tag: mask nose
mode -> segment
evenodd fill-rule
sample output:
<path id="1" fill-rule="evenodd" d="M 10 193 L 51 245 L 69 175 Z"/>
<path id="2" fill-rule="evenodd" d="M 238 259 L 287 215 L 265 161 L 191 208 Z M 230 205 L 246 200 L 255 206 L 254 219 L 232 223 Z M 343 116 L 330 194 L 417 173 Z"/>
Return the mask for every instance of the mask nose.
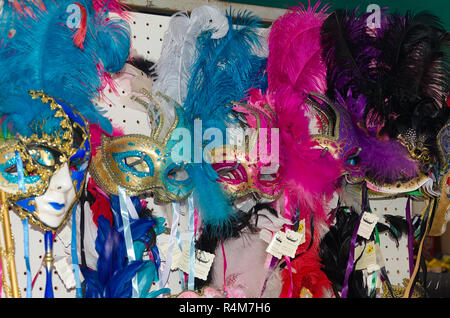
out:
<path id="1" fill-rule="evenodd" d="M 66 192 L 70 191 L 73 187 L 72 179 L 70 173 L 69 168 L 67 163 L 63 163 L 65 164 L 57 170 L 55 174 L 51 177 L 49 187 L 50 190 L 61 192 Z"/>

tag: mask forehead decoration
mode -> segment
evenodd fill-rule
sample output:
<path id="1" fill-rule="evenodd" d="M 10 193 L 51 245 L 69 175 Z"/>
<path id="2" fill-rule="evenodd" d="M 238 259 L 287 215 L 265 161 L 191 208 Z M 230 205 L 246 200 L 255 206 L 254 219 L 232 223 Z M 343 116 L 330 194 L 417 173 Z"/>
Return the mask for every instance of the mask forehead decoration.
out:
<path id="1" fill-rule="evenodd" d="M 175 144 L 171 139 L 173 131 L 182 123 L 179 105 L 172 104 L 175 114 L 174 118 L 167 117 L 165 112 L 160 106 L 170 100 L 161 94 L 152 95 L 148 93 L 147 95 L 149 102 L 145 103 L 150 120 L 154 125 L 150 136 L 134 134 L 112 137 L 102 136 L 102 145 L 94 157 L 90 171 L 96 182 L 101 188 L 110 194 L 118 195 L 118 186 L 124 188 L 129 196 L 136 196 L 144 193 L 153 192 L 155 196 L 155 201 L 161 203 L 181 200 L 187 197 L 192 190 L 187 177 L 180 177 L 184 168 L 184 163 L 172 160 L 172 149 Z"/>

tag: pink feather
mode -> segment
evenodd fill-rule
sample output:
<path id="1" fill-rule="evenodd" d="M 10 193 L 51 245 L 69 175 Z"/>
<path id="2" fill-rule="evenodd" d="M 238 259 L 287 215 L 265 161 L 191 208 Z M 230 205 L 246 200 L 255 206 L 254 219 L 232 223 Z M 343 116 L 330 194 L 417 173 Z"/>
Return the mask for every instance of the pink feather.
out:
<path id="1" fill-rule="evenodd" d="M 326 88 L 326 66 L 322 59 L 320 30 L 323 22 L 328 15 L 324 12 L 328 9 L 327 5 L 318 11 L 319 1 L 314 7 L 309 6 L 306 10 L 304 7 L 294 7 L 287 13 L 279 18 L 273 23 L 269 36 L 269 53 L 267 67 L 269 88 L 273 91 L 284 85 L 292 87 L 298 94 L 307 94 L 311 91 L 324 93 Z"/>
<path id="2" fill-rule="evenodd" d="M 100 14 L 105 11 L 110 12 L 116 13 L 117 14 L 122 18 L 126 20 L 130 17 L 128 7 L 122 3 L 118 0 L 93 0 L 93 5 L 94 9 L 97 14 Z"/>
<path id="3" fill-rule="evenodd" d="M 271 97 L 266 99 L 272 101 L 277 117 L 276 125 L 280 133 L 280 161 L 285 187 L 285 201 L 290 203 L 286 208 L 291 210 L 287 215 L 293 215 L 293 208 L 300 208 L 300 219 L 305 219 L 308 228 L 313 213 L 315 225 L 321 224 L 326 227 L 327 215 L 325 208 L 336 189 L 342 170 L 341 164 L 327 152 L 324 153 L 312 139 L 309 129 L 309 120 L 307 116 L 310 110 L 304 100 L 310 92 L 325 93 L 327 86 L 326 76 L 327 70 L 322 58 L 320 28 L 326 17 L 327 6 L 318 11 L 320 3 L 312 7 L 296 7 L 275 21 L 269 35 L 269 53 L 267 66 L 268 80 L 268 93 Z M 309 234 L 312 245 L 308 251 L 306 246 L 301 246 L 297 252 L 305 254 L 295 260 L 292 265 L 296 270 L 293 277 L 293 296 L 297 298 L 301 288 L 305 287 L 312 291 L 315 297 L 323 296 L 324 289 L 329 288 L 329 281 L 320 270 L 320 259 L 318 253 L 318 248 L 323 231 L 316 230 L 313 237 Z M 282 275 L 284 283 L 281 297 L 291 296 L 287 288 L 291 285 L 290 278 L 285 269 Z"/>

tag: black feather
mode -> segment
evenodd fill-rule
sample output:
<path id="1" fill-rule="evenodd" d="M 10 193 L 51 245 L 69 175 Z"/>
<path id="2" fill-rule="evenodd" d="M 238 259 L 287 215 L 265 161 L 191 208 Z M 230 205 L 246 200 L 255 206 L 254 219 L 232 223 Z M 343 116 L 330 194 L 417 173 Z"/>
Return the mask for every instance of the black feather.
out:
<path id="1" fill-rule="evenodd" d="M 330 227 L 329 231 L 322 239 L 320 246 L 320 256 L 322 264 L 322 270 L 338 291 L 342 291 L 349 256 L 351 240 L 354 230 L 359 221 L 359 217 L 357 213 L 352 211 L 348 212 L 346 207 L 338 207 L 335 211 L 336 217 L 336 221 L 334 225 Z M 364 284 L 362 271 L 353 270 L 349 277 L 348 288 L 348 297 L 367 298 L 367 289 Z M 361 242 L 365 240 L 358 236 L 357 242 Z"/>
<path id="2" fill-rule="evenodd" d="M 130 60 L 131 64 L 143 72 L 149 77 L 155 79 L 157 78 L 157 74 L 155 68 L 155 63 L 149 60 L 139 56 L 135 56 L 137 57 L 132 57 Z"/>
<path id="3" fill-rule="evenodd" d="M 376 57 L 378 53 L 376 47 L 376 38 L 369 35 L 367 31 L 367 14 L 358 14 L 357 9 L 352 11 L 346 10 L 335 10 L 324 22 L 321 29 L 322 55 L 327 67 L 327 96 L 334 100 L 336 96 L 336 89 L 343 96 L 347 95 L 348 90 L 354 92 L 353 96 L 357 96 L 371 86 L 372 76 L 373 71 L 372 62 Z"/>
<path id="4" fill-rule="evenodd" d="M 399 247 L 399 241 L 403 234 L 409 234 L 409 226 L 405 218 L 401 216 L 392 215 L 388 214 L 385 214 L 384 217 L 389 226 L 382 223 L 377 223 L 377 228 L 380 233 L 387 231 L 389 234 L 389 236 L 395 240 L 397 248 Z"/>
<path id="5" fill-rule="evenodd" d="M 415 14 L 407 11 L 406 15 L 395 14 L 387 15 L 387 21 L 384 27 L 382 36 L 377 43 L 380 53 L 376 69 L 378 79 L 376 84 L 367 91 L 366 95 L 370 107 L 366 109 L 366 116 L 373 109 L 386 123 L 383 132 L 394 138 L 407 128 L 414 128 L 418 134 L 430 134 L 434 137 L 442 123 L 433 120 L 446 114 L 440 113 L 445 104 L 446 99 L 449 93 L 450 71 L 449 65 L 449 36 L 438 17 L 426 12 L 422 12 Z"/>

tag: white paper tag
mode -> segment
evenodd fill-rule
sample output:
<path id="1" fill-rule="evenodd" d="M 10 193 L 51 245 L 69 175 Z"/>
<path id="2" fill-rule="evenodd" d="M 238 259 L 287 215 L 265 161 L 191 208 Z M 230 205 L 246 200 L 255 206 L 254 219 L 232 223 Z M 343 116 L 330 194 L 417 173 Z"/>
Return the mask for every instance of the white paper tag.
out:
<path id="1" fill-rule="evenodd" d="M 57 273 L 67 290 L 69 290 L 75 288 L 76 286 L 75 278 L 73 270 L 73 266 L 71 260 L 69 256 L 66 256 L 61 258 L 54 262 L 54 267 Z M 81 280 L 83 280 L 83 278 L 81 273 L 80 271 Z"/>
<path id="2" fill-rule="evenodd" d="M 292 258 L 295 257 L 296 252 L 302 238 L 302 234 L 298 232 L 293 231 L 289 229 L 287 229 L 285 235 L 283 245 L 282 243 L 282 248 L 283 254 Z"/>
<path id="3" fill-rule="evenodd" d="M 355 249 L 355 260 L 359 258 L 359 259 L 355 266 L 355 270 L 360 270 L 367 269 L 369 266 L 378 264 L 377 263 L 377 258 L 376 249 L 374 241 L 369 241 L 371 242 L 367 242 L 366 246 L 362 245 L 357 246 Z"/>
<path id="4" fill-rule="evenodd" d="M 281 259 L 283 255 L 283 242 L 285 239 L 285 233 L 281 231 L 278 231 L 273 237 L 266 250 L 267 253 L 269 253 L 275 257 L 279 259 Z"/>
<path id="5" fill-rule="evenodd" d="M 305 238 L 304 231 L 300 232 L 296 232 L 289 229 L 287 229 L 286 232 L 279 231 L 275 234 L 270 242 L 268 248 L 267 246 L 266 252 L 280 259 L 284 255 L 288 256 L 292 258 L 296 256 L 295 255 L 299 245 L 305 242 Z"/>
<path id="6" fill-rule="evenodd" d="M 306 232 L 305 225 L 305 219 L 302 219 L 299 223 L 299 228 L 298 226 L 297 232 L 300 233 L 301 236 L 299 244 L 300 245 L 306 242 L 306 238 L 305 233 Z"/>
<path id="7" fill-rule="evenodd" d="M 374 214 L 366 212 L 365 211 L 362 217 L 361 216 L 361 221 L 359 226 L 357 235 L 358 235 L 366 239 L 370 239 L 370 237 L 377 223 L 379 218 Z"/>
<path id="8" fill-rule="evenodd" d="M 56 234 L 58 238 L 62 243 L 65 248 L 67 248 L 71 245 L 72 235 L 71 222 L 70 220 L 63 228 L 63 229 Z"/>
<path id="9" fill-rule="evenodd" d="M 213 262 L 215 255 L 201 250 L 195 250 L 195 262 L 194 267 L 195 273 L 195 277 L 204 280 L 206 280 Z M 179 248 L 176 244 L 173 249 L 172 259 L 171 270 L 179 269 L 186 273 L 189 273 L 190 256 L 189 249 L 189 245 L 184 245 L 182 253 Z"/>

